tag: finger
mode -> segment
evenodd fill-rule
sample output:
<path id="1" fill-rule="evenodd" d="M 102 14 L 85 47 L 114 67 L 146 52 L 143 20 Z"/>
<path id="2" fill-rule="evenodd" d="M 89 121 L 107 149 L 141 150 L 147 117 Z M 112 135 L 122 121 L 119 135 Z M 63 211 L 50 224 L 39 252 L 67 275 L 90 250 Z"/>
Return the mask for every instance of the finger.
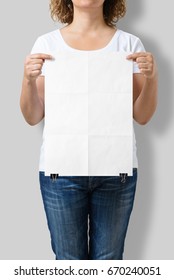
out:
<path id="1" fill-rule="evenodd" d="M 147 62 L 147 58 L 143 57 L 138 57 L 136 60 L 137 63 L 146 63 Z"/>
<path id="2" fill-rule="evenodd" d="M 126 57 L 127 59 L 134 60 L 134 62 L 137 58 L 142 57 L 147 57 L 148 54 L 145 52 L 139 52 L 131 54 Z"/>
<path id="3" fill-rule="evenodd" d="M 138 63 L 138 67 L 141 69 L 149 69 L 149 64 L 147 63 Z"/>
<path id="4" fill-rule="evenodd" d="M 31 72 L 31 77 L 39 76 L 41 74 L 41 70 L 35 70 Z"/>
<path id="5" fill-rule="evenodd" d="M 32 59 L 31 62 L 31 64 L 43 64 L 43 59 Z"/>
<path id="6" fill-rule="evenodd" d="M 37 53 L 39 54 L 35 54 L 31 55 L 31 59 L 43 59 L 41 60 L 50 59 L 54 59 L 52 55 L 41 53 Z"/>
<path id="7" fill-rule="evenodd" d="M 42 65 L 40 64 L 35 64 L 33 65 L 32 65 L 31 69 L 32 71 L 36 70 L 40 70 L 42 67 Z"/>

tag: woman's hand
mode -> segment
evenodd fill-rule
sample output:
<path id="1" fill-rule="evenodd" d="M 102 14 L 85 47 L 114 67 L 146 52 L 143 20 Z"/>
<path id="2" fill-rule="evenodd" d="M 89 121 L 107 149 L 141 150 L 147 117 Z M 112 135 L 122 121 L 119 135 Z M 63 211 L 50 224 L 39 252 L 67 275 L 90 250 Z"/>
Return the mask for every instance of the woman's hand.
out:
<path id="1" fill-rule="evenodd" d="M 145 78 L 150 79 L 156 78 L 157 74 L 157 69 L 155 60 L 152 54 L 148 52 L 138 52 L 127 56 L 127 59 L 132 60 L 137 63 L 141 73 L 143 74 Z"/>
<path id="2" fill-rule="evenodd" d="M 157 104 L 158 84 L 157 69 L 155 61 L 151 53 L 145 52 L 138 52 L 127 56 L 127 60 L 128 59 L 132 60 L 137 63 L 140 70 L 140 72 L 144 75 L 134 74 L 133 87 L 134 98 L 133 113 L 134 119 L 140 124 L 145 124 L 150 120 L 156 109 Z"/>
<path id="3" fill-rule="evenodd" d="M 25 78 L 30 81 L 36 80 L 37 78 L 41 73 L 42 68 L 43 64 L 45 61 L 45 59 L 52 59 L 54 58 L 50 55 L 46 54 L 41 54 L 40 53 L 36 54 L 28 55 L 25 60 L 24 67 L 24 78 Z"/>
<path id="4" fill-rule="evenodd" d="M 35 125 L 41 121 L 43 119 L 44 115 L 44 78 L 39 78 L 36 82 L 36 80 L 41 73 L 42 67 L 45 60 L 46 59 L 53 59 L 52 55 L 39 53 L 37 54 L 28 55 L 25 60 L 24 67 L 24 75 L 20 100 L 20 107 L 26 121 L 31 125 Z"/>

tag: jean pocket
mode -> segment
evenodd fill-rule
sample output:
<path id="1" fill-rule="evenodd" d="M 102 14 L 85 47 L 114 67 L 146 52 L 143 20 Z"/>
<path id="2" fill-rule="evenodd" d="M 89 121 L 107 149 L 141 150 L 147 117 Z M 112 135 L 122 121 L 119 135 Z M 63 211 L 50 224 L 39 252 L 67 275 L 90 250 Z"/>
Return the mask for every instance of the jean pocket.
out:
<path id="1" fill-rule="evenodd" d="M 51 174 L 46 176 L 44 171 L 39 171 L 39 176 L 40 186 L 42 187 L 46 187 L 51 186 L 51 185 L 56 183 L 58 179 L 59 174 Z"/>

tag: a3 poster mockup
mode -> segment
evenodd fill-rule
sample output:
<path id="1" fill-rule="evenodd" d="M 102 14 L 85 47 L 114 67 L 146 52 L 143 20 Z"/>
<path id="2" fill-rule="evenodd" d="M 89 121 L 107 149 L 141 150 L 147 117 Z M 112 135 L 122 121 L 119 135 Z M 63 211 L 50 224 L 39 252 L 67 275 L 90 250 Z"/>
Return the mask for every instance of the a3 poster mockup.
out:
<path id="1" fill-rule="evenodd" d="M 117 176 L 121 173 L 127 173 L 132 177 L 133 149 L 133 127 L 132 104 L 132 80 L 133 62 L 126 59 L 128 53 L 124 52 L 107 52 L 103 53 L 92 51 L 71 52 L 67 51 L 58 51 L 52 54 L 55 60 L 45 61 L 45 167 L 45 175 L 56 174 L 64 176 Z"/>

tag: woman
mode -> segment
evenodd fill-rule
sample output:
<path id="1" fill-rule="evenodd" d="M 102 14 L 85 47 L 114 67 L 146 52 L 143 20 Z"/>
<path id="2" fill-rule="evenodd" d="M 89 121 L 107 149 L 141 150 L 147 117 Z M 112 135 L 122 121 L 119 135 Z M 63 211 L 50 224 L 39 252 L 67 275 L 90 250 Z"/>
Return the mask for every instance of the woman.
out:
<path id="1" fill-rule="evenodd" d="M 152 116 L 156 108 L 157 100 L 157 71 L 155 62 L 152 54 L 145 51 L 140 39 L 133 35 L 116 28 L 116 22 L 126 14 L 125 0 L 52 0 L 50 4 L 52 18 L 67 24 L 65 27 L 48 33 L 41 36 L 36 40 L 31 53 L 25 60 L 24 74 L 20 104 L 22 112 L 26 121 L 31 125 L 35 125 L 41 121 L 44 117 L 44 61 L 47 59 L 52 59 L 51 53 L 57 46 L 61 49 L 73 52 L 78 52 L 79 50 L 100 52 L 115 51 L 125 51 L 133 53 L 126 58 L 134 61 L 133 73 L 133 114 L 134 120 L 140 124 L 146 124 Z M 133 176 L 129 176 L 125 179 L 118 176 L 65 176 L 53 177 L 45 176 L 44 171 L 44 140 L 41 149 L 39 172 L 41 189 L 48 225 L 50 231 L 52 247 L 57 259 L 92 259 L 98 260 L 123 259 L 124 243 L 130 216 L 133 205 L 137 179 L 137 172 L 138 164 L 136 154 L 136 144 L 134 139 L 134 145 Z"/>

